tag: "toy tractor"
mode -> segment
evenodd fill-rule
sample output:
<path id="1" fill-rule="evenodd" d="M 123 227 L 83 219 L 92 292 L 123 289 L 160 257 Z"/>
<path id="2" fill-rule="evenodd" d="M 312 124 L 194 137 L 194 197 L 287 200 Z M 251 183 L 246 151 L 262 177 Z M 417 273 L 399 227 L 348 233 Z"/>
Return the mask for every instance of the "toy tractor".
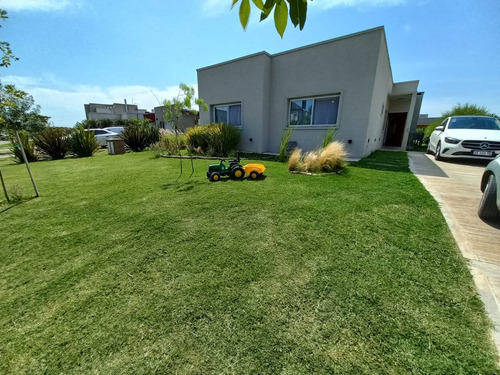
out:
<path id="1" fill-rule="evenodd" d="M 214 164 L 210 164 L 207 173 L 207 177 L 211 181 L 216 182 L 214 181 L 219 181 L 222 176 L 228 176 L 234 179 L 244 179 L 245 172 L 239 161 L 235 159 L 236 160 L 229 161 L 227 167 L 224 163 L 225 160 L 221 160 L 220 163 Z"/>
<path id="2" fill-rule="evenodd" d="M 240 163 L 239 154 L 236 159 L 229 161 L 227 167 L 224 163 L 225 160 L 221 160 L 220 163 L 214 164 L 210 164 L 207 173 L 207 177 L 211 182 L 219 181 L 221 177 L 226 176 L 231 178 L 240 180 L 244 178 L 246 172 L 251 179 L 256 179 L 260 177 L 266 169 L 264 165 L 260 164 L 247 164 L 243 166 Z"/>

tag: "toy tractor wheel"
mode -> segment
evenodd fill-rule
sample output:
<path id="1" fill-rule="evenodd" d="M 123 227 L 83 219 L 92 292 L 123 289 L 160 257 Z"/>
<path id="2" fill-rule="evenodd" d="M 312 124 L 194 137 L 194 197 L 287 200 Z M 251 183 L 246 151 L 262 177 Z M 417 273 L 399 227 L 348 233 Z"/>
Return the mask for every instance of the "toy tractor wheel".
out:
<path id="1" fill-rule="evenodd" d="M 210 176 L 210 181 L 215 182 L 220 180 L 220 174 L 217 172 L 213 172 Z"/>
<path id="2" fill-rule="evenodd" d="M 253 170 L 250 174 L 250 178 L 254 180 L 256 180 L 259 176 L 258 172 L 254 171 Z"/>
<path id="3" fill-rule="evenodd" d="M 233 168 L 233 169 L 231 172 L 231 177 L 235 179 L 243 179 L 245 174 L 244 169 L 241 167 L 235 167 L 237 168 Z"/>

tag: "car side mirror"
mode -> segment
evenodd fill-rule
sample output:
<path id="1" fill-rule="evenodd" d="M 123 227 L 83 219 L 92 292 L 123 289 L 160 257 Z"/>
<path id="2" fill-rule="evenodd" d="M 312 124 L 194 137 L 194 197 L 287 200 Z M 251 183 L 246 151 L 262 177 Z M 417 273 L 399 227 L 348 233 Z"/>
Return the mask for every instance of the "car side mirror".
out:
<path id="1" fill-rule="evenodd" d="M 444 131 L 444 126 L 438 126 L 434 129 L 437 131 L 442 131 L 440 132 Z"/>

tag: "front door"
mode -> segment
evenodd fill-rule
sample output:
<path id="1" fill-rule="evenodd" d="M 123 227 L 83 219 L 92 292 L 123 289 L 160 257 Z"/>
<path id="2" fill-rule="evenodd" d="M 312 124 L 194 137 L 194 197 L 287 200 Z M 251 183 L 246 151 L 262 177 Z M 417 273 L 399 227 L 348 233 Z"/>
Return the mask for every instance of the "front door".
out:
<path id="1" fill-rule="evenodd" d="M 404 113 L 389 113 L 388 118 L 387 134 L 386 135 L 385 146 L 396 147 L 401 147 L 404 133 L 405 125 L 406 125 L 407 113 L 403 112 Z"/>

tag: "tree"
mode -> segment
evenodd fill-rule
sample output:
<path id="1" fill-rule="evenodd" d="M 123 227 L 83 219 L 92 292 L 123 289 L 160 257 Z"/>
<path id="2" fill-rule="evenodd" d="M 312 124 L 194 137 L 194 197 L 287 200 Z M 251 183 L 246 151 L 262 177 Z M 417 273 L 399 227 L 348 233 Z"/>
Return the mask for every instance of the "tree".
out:
<path id="1" fill-rule="evenodd" d="M 1 43 L 0 41 L 0 49 L 2 53 L 2 59 L 1 57 L 0 67 L 7 67 L 11 64 L 11 60 L 15 60 L 14 61 L 18 60 L 18 58 L 14 56 L 10 47 L 10 44 L 7 42 L 2 41 Z M 6 10 L 0 9 L 0 20 L 2 21 L 8 19 Z M 0 28 L 2 27 L 0 24 Z"/>
<path id="2" fill-rule="evenodd" d="M 178 86 L 180 90 L 178 95 L 170 100 L 164 100 L 163 104 L 165 108 L 164 118 L 166 122 L 171 124 L 176 138 L 177 149 L 180 156 L 180 150 L 178 137 L 179 133 L 179 121 L 183 114 L 188 111 L 197 113 L 198 112 L 191 109 L 192 105 L 196 104 L 202 107 L 206 112 L 208 108 L 203 99 L 195 97 L 195 92 L 194 88 L 182 83 Z M 182 161 L 182 157 L 180 157 L 181 176 L 183 170 Z M 191 160 L 192 169 L 194 173 L 194 167 L 192 159 Z"/>
<path id="3" fill-rule="evenodd" d="M 14 133 L 24 161 L 27 167 L 37 198 L 39 193 L 25 154 L 19 134 L 19 130 L 25 130 L 29 132 L 35 132 L 44 128 L 47 124 L 47 117 L 39 115 L 40 107 L 34 104 L 34 98 L 27 93 L 21 90 L 17 90 L 14 85 L 2 85 L 0 81 L 0 131 L 4 130 L 10 133 Z"/>
<path id="4" fill-rule="evenodd" d="M 424 135 L 427 139 L 438 125 L 439 126 L 445 118 L 452 116 L 465 115 L 481 115 L 486 116 L 497 117 L 497 115 L 489 111 L 486 107 L 468 103 L 462 104 L 458 103 L 450 110 L 443 112 L 440 119 L 428 125 L 425 129 Z"/>
<path id="5" fill-rule="evenodd" d="M 48 117 L 40 115 L 40 106 L 36 105 L 33 96 L 24 91 L 16 89 L 14 85 L 3 85 L 0 81 L 0 130 L 11 131 L 25 130 L 31 133 L 35 133 L 44 129 L 47 125 Z"/>
<path id="6" fill-rule="evenodd" d="M 265 0 L 265 4 L 263 0 L 252 0 L 253 4 L 261 11 L 260 21 L 265 20 L 271 13 L 274 9 L 274 22 L 277 31 L 282 38 L 287 26 L 288 16 L 296 28 L 298 25 L 301 31 L 306 23 L 307 9 L 307 0 Z M 251 9 L 250 0 L 241 0 L 239 11 L 240 23 L 245 31 L 248 24 Z M 232 0 L 232 8 L 237 4 L 240 0 Z"/>

